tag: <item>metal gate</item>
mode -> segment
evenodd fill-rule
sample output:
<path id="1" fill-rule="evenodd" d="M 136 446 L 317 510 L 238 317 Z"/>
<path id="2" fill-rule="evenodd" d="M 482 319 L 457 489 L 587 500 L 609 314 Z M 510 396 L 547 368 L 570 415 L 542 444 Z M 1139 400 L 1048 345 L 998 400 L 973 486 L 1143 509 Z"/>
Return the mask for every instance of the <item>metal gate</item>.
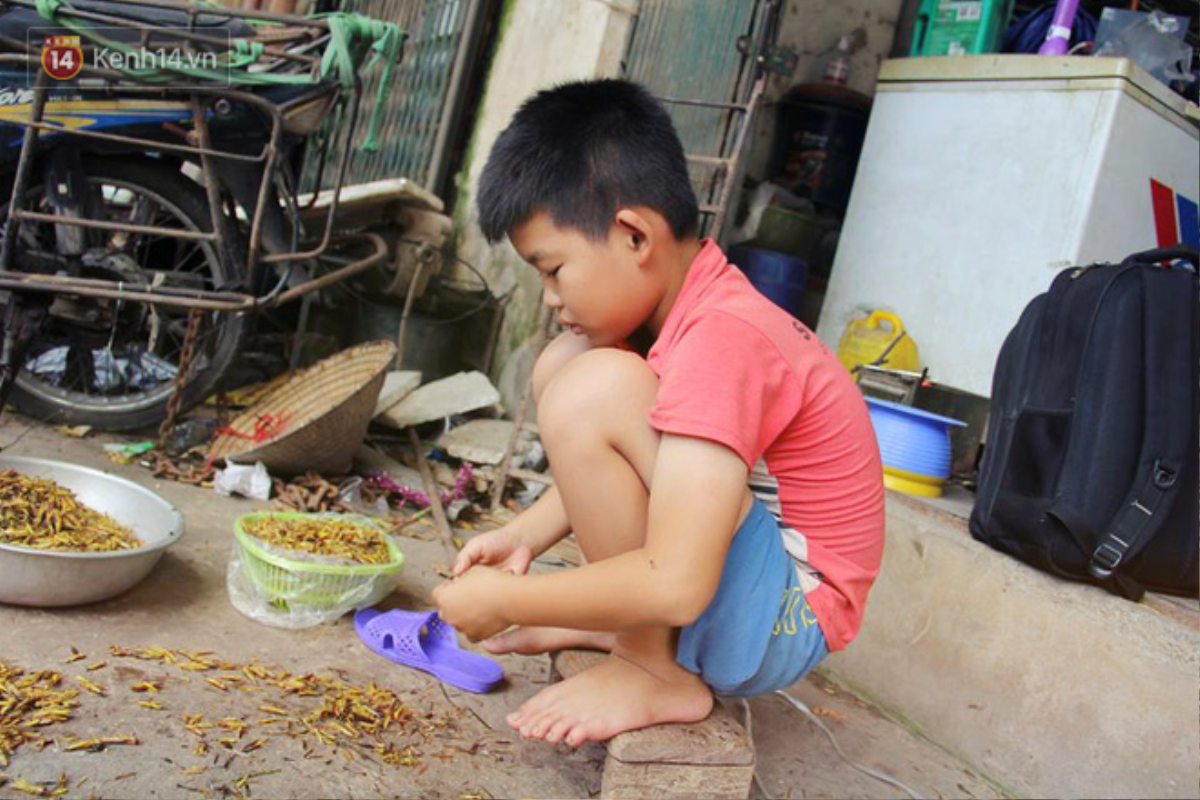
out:
<path id="1" fill-rule="evenodd" d="M 366 134 L 380 72 L 374 69 L 363 87 L 357 138 L 346 181 L 347 185 L 403 176 L 437 193 L 446 170 L 445 161 L 457 109 L 454 99 L 463 69 L 459 68 L 465 50 L 471 47 L 484 0 L 343 0 L 341 8 L 399 24 L 407 33 L 401 65 L 395 72 L 379 135 L 381 146 L 377 153 L 367 154 L 357 150 Z M 336 153 L 330 153 L 330 163 L 336 163 Z M 323 182 L 330 183 L 334 176 L 326 175 Z"/>
<path id="2" fill-rule="evenodd" d="M 704 212 L 701 231 L 708 234 L 724 214 L 719 202 L 725 183 L 737 179 L 736 170 L 730 168 L 746 113 L 742 108 L 748 102 L 757 73 L 753 58 L 739 50 L 739 38 L 745 51 L 754 53 L 751 43 L 758 42 L 767 21 L 763 0 L 642 0 L 626 54 L 624 76 L 646 86 L 667 105 L 689 158 L 689 172 Z"/>

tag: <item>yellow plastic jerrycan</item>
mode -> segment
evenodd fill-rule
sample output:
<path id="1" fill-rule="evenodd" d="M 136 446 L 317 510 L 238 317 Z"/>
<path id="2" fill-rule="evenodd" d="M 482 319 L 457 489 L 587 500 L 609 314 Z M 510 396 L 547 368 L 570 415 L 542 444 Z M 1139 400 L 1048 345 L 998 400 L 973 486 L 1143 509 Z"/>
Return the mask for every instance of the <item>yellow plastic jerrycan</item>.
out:
<path id="1" fill-rule="evenodd" d="M 874 364 L 879 361 L 878 367 L 908 371 L 919 371 L 919 356 L 916 344 L 906 332 L 900 318 L 891 312 L 876 309 L 865 319 L 852 320 L 846 327 L 838 345 L 838 358 L 845 367 L 854 374 L 862 364 Z"/>

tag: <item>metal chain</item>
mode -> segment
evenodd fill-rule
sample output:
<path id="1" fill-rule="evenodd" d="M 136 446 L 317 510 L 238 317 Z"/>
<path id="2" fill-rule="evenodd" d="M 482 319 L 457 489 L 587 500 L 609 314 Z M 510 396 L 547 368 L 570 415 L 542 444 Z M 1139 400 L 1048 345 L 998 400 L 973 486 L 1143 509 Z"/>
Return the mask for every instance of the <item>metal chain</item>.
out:
<path id="1" fill-rule="evenodd" d="M 184 389 L 191 376 L 195 347 L 201 325 L 206 312 L 200 309 L 192 308 L 189 313 L 185 335 L 181 348 L 177 371 L 174 381 L 174 390 L 166 405 L 166 415 L 160 426 L 158 444 L 159 450 L 164 450 L 170 433 L 174 428 L 183 400 Z"/>

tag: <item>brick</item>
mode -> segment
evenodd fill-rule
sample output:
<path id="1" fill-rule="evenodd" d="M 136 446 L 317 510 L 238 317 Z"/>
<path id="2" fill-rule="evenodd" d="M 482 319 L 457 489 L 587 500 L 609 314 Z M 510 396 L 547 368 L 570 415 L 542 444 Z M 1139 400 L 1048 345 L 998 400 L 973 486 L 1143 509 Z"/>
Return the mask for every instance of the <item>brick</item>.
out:
<path id="1" fill-rule="evenodd" d="M 755 762 L 753 744 L 740 723 L 726 706 L 718 702 L 710 716 L 700 722 L 663 724 L 619 734 L 607 742 L 607 754 L 602 777 L 601 798 L 647 798 L 651 800 L 668 800 L 672 798 L 735 798 L 739 800 L 749 797 Z M 552 659 L 553 673 L 564 680 L 600 662 L 606 654 L 589 651 L 571 650 L 554 654 Z"/>

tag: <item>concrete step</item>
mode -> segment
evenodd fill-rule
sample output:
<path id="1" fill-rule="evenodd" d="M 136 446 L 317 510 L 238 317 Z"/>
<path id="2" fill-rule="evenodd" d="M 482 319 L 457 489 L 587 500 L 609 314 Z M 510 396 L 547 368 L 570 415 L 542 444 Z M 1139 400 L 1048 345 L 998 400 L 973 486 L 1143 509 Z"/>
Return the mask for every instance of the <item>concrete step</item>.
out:
<path id="1" fill-rule="evenodd" d="M 933 503 L 889 491 L 887 502 L 888 537 L 881 574 L 870 596 L 863 631 L 847 650 L 829 656 L 819 672 L 867 699 L 964 760 L 1014 796 L 1101 797 L 1197 797 L 1200 786 L 1200 729 L 1197 725 L 1197 693 L 1200 670 L 1200 604 L 1192 600 L 1149 595 L 1137 604 L 1089 586 L 1052 577 L 971 539 L 967 526 L 972 496 L 964 492 Z"/>

